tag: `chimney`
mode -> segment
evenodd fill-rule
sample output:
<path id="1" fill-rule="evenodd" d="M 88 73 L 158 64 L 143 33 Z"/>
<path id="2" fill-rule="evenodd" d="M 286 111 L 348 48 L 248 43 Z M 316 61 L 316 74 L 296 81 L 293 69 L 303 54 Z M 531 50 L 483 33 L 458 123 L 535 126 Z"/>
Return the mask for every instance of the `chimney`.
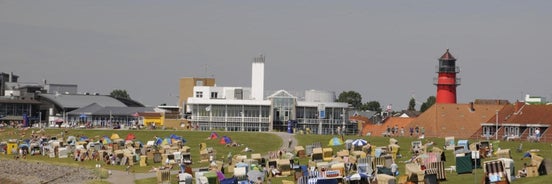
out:
<path id="1" fill-rule="evenodd" d="M 475 111 L 474 106 L 474 102 L 470 102 L 470 111 Z"/>

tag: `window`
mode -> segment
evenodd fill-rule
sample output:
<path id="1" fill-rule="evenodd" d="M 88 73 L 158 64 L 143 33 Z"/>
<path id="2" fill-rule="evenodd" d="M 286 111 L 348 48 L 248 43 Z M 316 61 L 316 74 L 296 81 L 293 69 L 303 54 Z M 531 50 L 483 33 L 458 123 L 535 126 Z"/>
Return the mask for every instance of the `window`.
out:
<path id="1" fill-rule="evenodd" d="M 196 82 L 196 86 L 203 86 L 204 85 L 204 81 L 202 80 L 197 80 Z"/>
<path id="2" fill-rule="evenodd" d="M 197 91 L 196 94 L 196 98 L 202 98 L 203 96 L 203 92 L 199 91 Z"/>
<path id="3" fill-rule="evenodd" d="M 218 92 L 211 92 L 211 99 L 215 99 L 218 98 Z"/>

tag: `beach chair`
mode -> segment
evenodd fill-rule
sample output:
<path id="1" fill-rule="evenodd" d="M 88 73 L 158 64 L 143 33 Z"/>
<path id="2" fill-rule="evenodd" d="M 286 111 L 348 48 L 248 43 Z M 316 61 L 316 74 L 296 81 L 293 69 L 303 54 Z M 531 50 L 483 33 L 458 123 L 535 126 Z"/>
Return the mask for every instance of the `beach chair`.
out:
<path id="1" fill-rule="evenodd" d="M 370 180 L 374 178 L 374 169 L 371 157 L 367 157 L 365 158 L 359 158 L 357 161 L 357 170 L 359 174 L 366 174 L 369 178 Z"/>

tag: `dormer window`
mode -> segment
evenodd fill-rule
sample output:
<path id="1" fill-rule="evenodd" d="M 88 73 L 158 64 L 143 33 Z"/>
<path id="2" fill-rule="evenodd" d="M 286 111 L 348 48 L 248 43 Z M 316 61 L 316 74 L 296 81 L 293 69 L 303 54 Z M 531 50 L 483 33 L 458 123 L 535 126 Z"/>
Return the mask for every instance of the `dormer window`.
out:
<path id="1" fill-rule="evenodd" d="M 196 98 L 203 98 L 203 92 L 201 91 L 197 91 L 196 94 Z"/>

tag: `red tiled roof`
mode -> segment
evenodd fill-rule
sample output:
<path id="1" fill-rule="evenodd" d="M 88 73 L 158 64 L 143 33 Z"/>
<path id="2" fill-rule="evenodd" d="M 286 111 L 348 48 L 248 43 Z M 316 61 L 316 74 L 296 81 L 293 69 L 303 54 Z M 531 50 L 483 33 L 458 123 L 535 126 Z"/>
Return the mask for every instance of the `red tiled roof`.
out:
<path id="1" fill-rule="evenodd" d="M 396 117 L 389 117 L 384 123 L 385 125 L 389 125 L 390 127 L 394 127 L 396 124 L 399 128 L 401 127 L 405 127 L 409 126 L 409 125 L 415 118 Z"/>
<path id="2" fill-rule="evenodd" d="M 373 125 L 373 122 L 368 118 L 364 116 L 351 116 L 349 119 L 358 123 L 358 127 L 360 132 L 360 135 L 366 135 L 366 134 L 368 131 L 368 125 Z"/>
<path id="3" fill-rule="evenodd" d="M 503 123 L 507 121 L 505 120 L 510 117 L 510 116 L 515 110 L 514 105 L 510 104 L 509 105 L 505 105 L 503 108 L 498 111 L 498 121 L 499 123 Z M 495 114 L 485 123 L 496 123 L 497 119 L 496 118 L 496 111 Z"/>
<path id="4" fill-rule="evenodd" d="M 446 49 L 446 51 L 440 58 L 440 60 L 456 60 L 449 51 L 449 49 Z"/>
<path id="5" fill-rule="evenodd" d="M 519 111 L 515 111 L 509 115 L 507 114 L 499 114 L 499 119 L 501 119 L 501 115 L 505 117 L 504 123 L 521 124 L 545 124 L 552 125 L 552 105 L 524 105 L 520 107 Z M 510 108 L 515 109 L 511 105 Z"/>
<path id="6" fill-rule="evenodd" d="M 360 132 L 361 135 L 366 135 L 370 131 L 372 136 L 380 136 L 383 134 L 382 133 L 386 132 L 387 126 L 392 127 L 396 125 L 400 128 L 405 126 L 405 133 L 406 135 L 408 131 L 407 127 L 409 123 L 415 119 L 416 118 L 414 118 L 392 117 L 388 118 L 381 124 L 373 124 L 369 119 L 363 119 L 362 116 L 355 116 L 357 117 L 353 117 L 349 118 L 352 120 L 356 120 L 360 122 L 365 122 L 366 120 L 369 122 L 367 123 L 363 123 L 362 125 L 362 129 Z"/>
<path id="7" fill-rule="evenodd" d="M 496 111 L 502 109 L 505 105 L 485 105 L 473 104 L 473 111 L 470 107 L 470 104 L 435 104 L 418 117 L 410 123 L 411 127 L 419 126 L 425 128 L 425 133 L 427 137 L 437 137 L 454 136 L 460 138 L 468 138 L 481 128 L 481 123 L 490 121 L 490 119 L 495 116 Z"/>

